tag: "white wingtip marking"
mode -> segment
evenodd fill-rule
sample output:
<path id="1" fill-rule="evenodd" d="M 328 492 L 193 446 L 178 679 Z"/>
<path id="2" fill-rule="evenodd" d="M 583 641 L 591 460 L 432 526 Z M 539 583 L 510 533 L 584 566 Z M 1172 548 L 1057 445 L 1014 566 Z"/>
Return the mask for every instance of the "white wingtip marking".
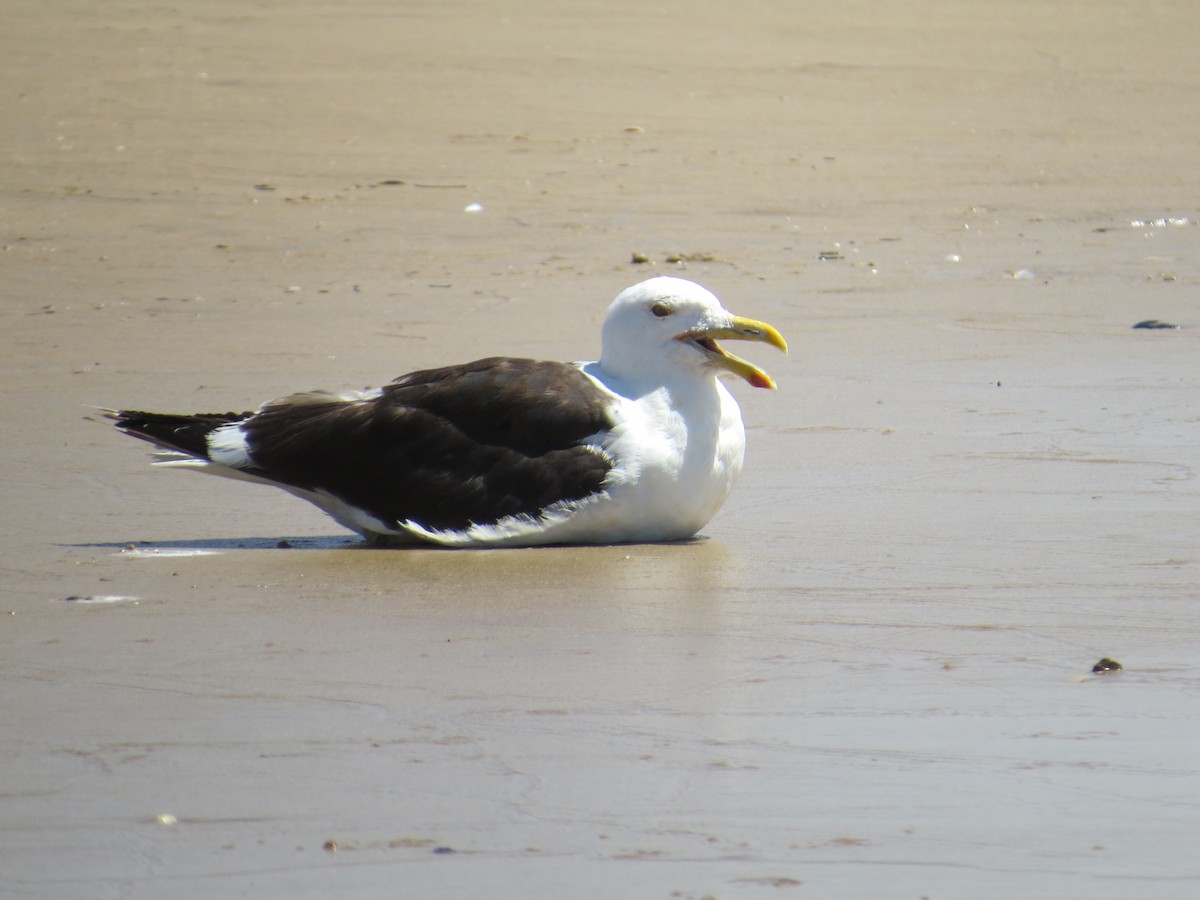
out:
<path id="1" fill-rule="evenodd" d="M 238 422 L 220 427 L 208 434 L 207 441 L 209 456 L 214 463 L 232 468 L 243 468 L 253 465 L 249 455 L 249 450 L 246 435 Z"/>

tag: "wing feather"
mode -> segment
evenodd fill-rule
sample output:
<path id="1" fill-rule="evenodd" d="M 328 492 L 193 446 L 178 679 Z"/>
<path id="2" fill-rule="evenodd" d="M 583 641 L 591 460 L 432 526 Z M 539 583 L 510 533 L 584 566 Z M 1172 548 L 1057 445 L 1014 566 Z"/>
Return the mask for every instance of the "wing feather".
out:
<path id="1" fill-rule="evenodd" d="M 496 357 L 464 365 L 415 372 L 397 379 L 371 399 L 346 400 L 332 395 L 308 394 L 272 402 L 239 425 L 246 435 L 255 474 L 283 484 L 331 494 L 389 524 L 412 520 L 429 529 L 459 529 L 519 514 L 534 515 L 559 500 L 578 500 L 599 491 L 612 463 L 583 440 L 613 425 L 607 397 L 576 367 L 559 363 Z"/>

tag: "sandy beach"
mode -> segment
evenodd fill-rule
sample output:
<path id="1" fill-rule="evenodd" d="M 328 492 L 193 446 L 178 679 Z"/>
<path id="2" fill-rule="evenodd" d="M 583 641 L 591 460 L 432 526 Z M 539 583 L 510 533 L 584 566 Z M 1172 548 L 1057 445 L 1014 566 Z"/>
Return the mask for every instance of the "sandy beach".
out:
<path id="1" fill-rule="evenodd" d="M 1194 898 L 1200 891 L 1200 229 L 1199 8 L 1189 3 L 804 3 L 284 2 L 166 4 L 11 1 L 0 37 L 0 336 L 4 374 L 0 740 L 0 896 L 7 898 L 768 898 Z M 290 391 L 374 386 L 413 369 L 503 354 L 570 360 L 595 358 L 605 306 L 620 290 L 655 273 L 687 276 L 788 337 L 791 356 L 747 349 L 779 382 L 778 393 L 735 385 L 750 440 L 743 481 L 700 539 L 686 544 L 473 551 L 367 549 L 310 505 L 266 488 L 152 469 L 145 449 L 99 419 L 97 406 L 192 412 L 248 409 Z"/>

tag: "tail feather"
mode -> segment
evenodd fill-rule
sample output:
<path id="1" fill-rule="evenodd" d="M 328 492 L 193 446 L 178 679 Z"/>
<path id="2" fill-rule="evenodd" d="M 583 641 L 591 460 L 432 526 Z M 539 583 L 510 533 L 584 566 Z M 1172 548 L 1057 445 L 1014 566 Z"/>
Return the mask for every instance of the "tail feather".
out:
<path id="1" fill-rule="evenodd" d="M 253 414 L 249 412 L 231 412 L 189 415 L 157 413 L 127 410 L 114 411 L 106 410 L 104 414 L 115 422 L 116 427 L 128 434 L 147 441 L 162 449 L 178 451 L 200 459 L 209 459 L 208 436 L 219 427 L 243 420 Z"/>

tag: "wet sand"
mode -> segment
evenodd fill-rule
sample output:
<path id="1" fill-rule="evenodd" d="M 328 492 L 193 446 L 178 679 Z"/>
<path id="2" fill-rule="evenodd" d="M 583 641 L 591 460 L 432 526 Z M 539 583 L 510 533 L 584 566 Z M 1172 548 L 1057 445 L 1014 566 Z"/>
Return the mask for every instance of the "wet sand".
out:
<path id="1" fill-rule="evenodd" d="M 1198 12 L 1186 4 L 692 4 L 459 3 L 13 4 L 0 40 L 4 533 L 0 650 L 0 895 L 17 898 L 284 897 L 1193 897 L 1200 888 L 1200 736 L 1198 310 Z M 468 552 L 363 550 L 307 504 L 266 489 L 150 469 L 143 447 L 93 419 L 95 405 L 187 411 L 243 409 L 292 390 L 373 385 L 412 369 L 500 353 L 591 359 L 606 302 L 629 283 L 667 271 L 702 281 L 739 313 L 771 321 L 791 340 L 791 358 L 755 353 L 780 383 L 778 394 L 737 386 L 751 440 L 744 482 L 699 541 L 681 545 Z M 1122 673 L 1091 675 L 1102 656 L 1120 660 Z M 1151 317 L 1181 328 L 1133 330 Z"/>

